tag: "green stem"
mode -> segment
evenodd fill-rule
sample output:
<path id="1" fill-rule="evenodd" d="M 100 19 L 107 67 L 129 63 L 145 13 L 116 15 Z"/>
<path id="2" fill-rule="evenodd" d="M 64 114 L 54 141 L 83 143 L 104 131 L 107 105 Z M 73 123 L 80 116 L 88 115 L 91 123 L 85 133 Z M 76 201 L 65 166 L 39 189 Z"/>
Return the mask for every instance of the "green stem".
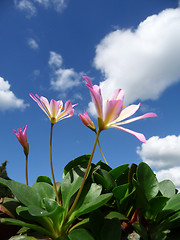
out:
<path id="1" fill-rule="evenodd" d="M 59 199 L 56 185 L 54 174 L 53 168 L 52 157 L 52 136 L 53 128 L 54 124 L 52 123 L 51 124 L 50 140 L 50 163 L 52 176 L 53 180 L 53 183 L 56 195 L 57 202 L 59 203 Z"/>
<path id="2" fill-rule="evenodd" d="M 98 140 L 100 132 L 99 128 L 96 135 L 96 137 L 95 142 L 93 148 L 88 164 L 86 171 L 84 175 L 83 180 L 81 184 L 80 188 L 72 205 L 67 215 L 67 219 L 70 216 L 74 209 L 77 203 L 79 198 L 84 186 L 85 182 L 86 179 L 90 169 L 91 164 L 94 154 L 95 150 Z"/>
<path id="3" fill-rule="evenodd" d="M 28 154 L 26 154 L 26 165 L 25 169 L 26 181 L 26 185 L 28 185 Z"/>
<path id="4" fill-rule="evenodd" d="M 108 164 L 104 155 L 100 146 L 99 139 L 98 141 L 98 145 L 103 158 L 106 164 L 108 165 Z"/>

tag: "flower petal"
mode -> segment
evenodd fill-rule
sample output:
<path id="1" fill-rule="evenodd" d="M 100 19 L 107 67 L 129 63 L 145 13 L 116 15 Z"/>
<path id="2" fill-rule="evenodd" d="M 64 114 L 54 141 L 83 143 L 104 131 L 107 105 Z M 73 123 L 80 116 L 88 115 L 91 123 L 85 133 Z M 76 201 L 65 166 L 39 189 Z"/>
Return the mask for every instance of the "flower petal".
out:
<path id="1" fill-rule="evenodd" d="M 109 123 L 113 121 L 118 118 L 118 117 L 120 114 L 122 110 L 123 105 L 123 101 L 121 100 L 111 100 L 107 102 L 106 105 L 104 119 L 104 124 L 105 126 Z"/>
<path id="2" fill-rule="evenodd" d="M 112 100 L 119 100 L 123 101 L 124 99 L 124 91 L 122 89 L 118 89 L 114 91 L 114 92 L 109 99 L 109 101 Z"/>
<path id="3" fill-rule="evenodd" d="M 123 109 L 119 117 L 116 119 L 115 120 L 113 123 L 113 124 L 116 123 L 117 123 L 133 115 L 139 108 L 141 104 L 140 103 L 137 105 L 131 105 Z"/>
<path id="4" fill-rule="evenodd" d="M 122 125 L 136 121 L 142 119 L 152 117 L 156 117 L 158 116 L 154 113 L 146 113 L 146 114 L 130 119 L 126 120 L 122 122 L 114 123 L 114 125 Z"/>
<path id="5" fill-rule="evenodd" d="M 93 122 L 90 118 L 86 110 L 85 109 L 84 114 L 81 114 L 80 112 L 79 116 L 84 125 L 88 127 L 92 130 L 95 131 L 96 130 L 95 126 Z"/>
<path id="6" fill-rule="evenodd" d="M 88 87 L 90 91 L 91 97 L 95 105 L 97 113 L 99 118 L 101 119 L 103 118 L 102 114 L 103 116 L 102 111 L 102 99 L 101 90 L 99 86 L 97 85 L 92 85 L 91 79 L 88 77 L 83 76 L 83 77 L 87 83 L 86 86 Z"/>
<path id="7" fill-rule="evenodd" d="M 146 139 L 144 135 L 140 133 L 133 131 L 129 129 L 124 128 L 119 126 L 114 125 L 110 127 L 112 127 L 126 132 L 127 132 L 131 134 L 141 141 L 141 142 L 145 143 L 146 141 Z"/>
<path id="8" fill-rule="evenodd" d="M 50 103 L 50 106 L 51 118 L 56 118 L 59 111 L 59 103 L 53 99 L 52 99 Z"/>

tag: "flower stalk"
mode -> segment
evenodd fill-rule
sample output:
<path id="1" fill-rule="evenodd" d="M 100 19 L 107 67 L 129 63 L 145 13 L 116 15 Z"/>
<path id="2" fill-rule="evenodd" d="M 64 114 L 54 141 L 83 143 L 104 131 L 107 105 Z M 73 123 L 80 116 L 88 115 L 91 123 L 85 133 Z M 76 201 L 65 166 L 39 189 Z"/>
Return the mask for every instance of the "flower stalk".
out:
<path id="1" fill-rule="evenodd" d="M 54 187 L 57 201 L 59 204 L 59 199 L 56 185 L 54 173 L 53 169 L 52 154 L 52 138 L 53 128 L 54 124 L 52 122 L 51 124 L 50 139 L 50 161 L 51 171 L 53 182 Z"/>
<path id="2" fill-rule="evenodd" d="M 75 199 L 67 215 L 67 219 L 70 216 L 74 209 L 77 203 L 82 191 L 87 177 L 90 169 L 92 160 L 93 158 L 97 143 L 98 143 L 99 136 L 101 131 L 98 129 L 96 136 L 95 142 L 93 147 L 92 151 L 87 167 L 86 171 L 84 175 L 83 180 L 80 187 Z"/>

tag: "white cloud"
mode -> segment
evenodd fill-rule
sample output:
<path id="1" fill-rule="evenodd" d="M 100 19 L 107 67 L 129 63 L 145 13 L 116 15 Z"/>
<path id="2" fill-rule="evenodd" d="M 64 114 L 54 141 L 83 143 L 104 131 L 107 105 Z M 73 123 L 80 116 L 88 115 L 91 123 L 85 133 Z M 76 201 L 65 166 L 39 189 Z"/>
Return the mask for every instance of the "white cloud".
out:
<path id="1" fill-rule="evenodd" d="M 24 103 L 24 100 L 20 99 L 18 99 L 15 95 L 10 89 L 11 86 L 8 81 L 5 81 L 1 76 L 0 78 L 0 110 L 5 111 L 5 110 L 16 109 L 20 108 L 19 109 L 23 110 L 29 105 Z"/>
<path id="2" fill-rule="evenodd" d="M 147 142 L 142 144 L 141 148 L 139 147 L 138 146 L 137 153 L 139 154 L 143 161 L 150 165 L 151 167 L 159 170 L 162 169 L 166 169 L 171 168 L 175 166 L 180 165 L 180 136 L 171 135 L 164 138 L 159 138 L 158 136 L 154 136 L 147 140 Z"/>
<path id="3" fill-rule="evenodd" d="M 48 62 L 50 67 L 52 71 L 51 85 L 54 90 L 67 91 L 65 90 L 70 89 L 79 85 L 82 74 L 81 73 L 77 73 L 73 68 L 63 68 L 62 66 L 63 60 L 61 55 L 51 51 L 50 53 L 50 57 Z"/>
<path id="4" fill-rule="evenodd" d="M 14 0 L 14 1 L 16 8 L 17 8 L 22 11 L 25 12 L 27 17 L 29 18 L 36 15 L 37 11 L 36 8 L 32 2 L 28 0 Z"/>
<path id="5" fill-rule="evenodd" d="M 167 87 L 180 80 L 180 8 L 175 9 L 168 9 L 156 15 L 150 16 L 144 21 L 140 23 L 137 29 L 117 30 L 110 33 L 96 46 L 96 55 L 94 61 L 94 66 L 104 74 L 105 80 L 99 84 L 101 85 L 103 96 L 107 99 L 115 89 L 120 88 L 125 89 L 125 102 L 128 104 L 138 100 L 157 99 Z"/>
<path id="6" fill-rule="evenodd" d="M 35 15 L 36 15 L 37 11 L 37 7 L 38 5 L 44 7 L 46 9 L 52 8 L 57 12 L 61 13 L 67 6 L 67 0 L 14 0 L 15 6 L 20 10 L 25 12 L 29 18 Z"/>
<path id="7" fill-rule="evenodd" d="M 27 42 L 28 42 L 29 47 L 36 50 L 37 48 L 38 50 L 39 46 L 35 39 L 31 38 L 29 38 Z"/>
<path id="8" fill-rule="evenodd" d="M 142 144 L 141 147 L 137 147 L 137 152 L 143 161 L 147 163 L 152 169 L 154 169 L 156 174 L 159 181 L 161 181 L 165 179 L 169 179 L 173 181 L 177 188 L 180 188 L 180 173 L 179 175 L 180 169 L 180 136 L 171 135 L 164 138 L 160 138 L 157 136 L 151 137 L 151 138 L 147 140 L 147 142 Z"/>
<path id="9" fill-rule="evenodd" d="M 56 53 L 57 52 L 51 51 L 50 50 L 50 55 L 48 63 L 51 68 L 55 68 L 53 67 L 57 68 L 60 68 L 63 62 L 63 60 L 61 55 Z"/>

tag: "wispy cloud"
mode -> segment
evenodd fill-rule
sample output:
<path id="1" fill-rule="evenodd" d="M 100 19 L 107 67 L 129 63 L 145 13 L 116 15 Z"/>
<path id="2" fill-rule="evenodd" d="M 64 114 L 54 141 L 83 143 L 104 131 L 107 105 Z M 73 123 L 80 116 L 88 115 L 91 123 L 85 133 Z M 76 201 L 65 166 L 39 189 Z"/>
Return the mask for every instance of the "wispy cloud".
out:
<path id="1" fill-rule="evenodd" d="M 61 91 L 65 91 L 72 88 L 77 86 L 80 84 L 80 80 L 82 76 L 82 74 L 81 73 L 77 73 L 73 68 L 65 68 L 62 66 L 63 60 L 62 56 L 61 55 L 56 53 L 56 52 L 51 51 L 50 53 L 50 57 L 48 62 L 51 70 L 51 76 L 52 74 L 51 81 L 51 85 L 54 90 Z"/>
<path id="2" fill-rule="evenodd" d="M 11 86 L 8 81 L 5 81 L 1 76 L 0 79 L 0 110 L 2 111 L 16 109 L 24 110 L 29 105 L 24 103 L 24 100 L 17 98 L 13 92 L 10 89 Z"/>
<path id="3" fill-rule="evenodd" d="M 14 0 L 14 5 L 15 3 L 16 8 L 24 12 L 25 12 L 25 13 L 28 18 L 32 18 L 31 17 L 36 15 L 37 11 L 36 8 L 32 2 L 33 1 L 25 0 Z"/>
<path id="4" fill-rule="evenodd" d="M 36 15 L 37 13 L 37 9 L 38 7 L 42 7 L 46 9 L 52 8 L 57 12 L 61 13 L 67 6 L 67 0 L 14 0 L 14 5 L 15 3 L 16 8 L 26 13 L 26 16 L 29 18 Z"/>
<path id="5" fill-rule="evenodd" d="M 27 41 L 28 44 L 30 48 L 34 49 L 35 50 L 39 48 L 39 46 L 36 40 L 32 38 L 29 38 Z"/>
<path id="6" fill-rule="evenodd" d="M 140 23 L 137 29 L 116 30 L 108 34 L 96 47 L 96 53 L 94 61 L 94 66 L 101 71 L 104 77 L 104 81 L 100 82 L 103 94 L 103 96 L 107 99 L 116 88 L 122 88 L 125 92 L 125 100 L 126 104 L 134 102 L 137 100 L 157 99 L 163 92 L 167 88 L 180 80 L 180 8 L 175 9 L 167 9 L 156 15 L 150 16 L 144 21 Z"/>
<path id="7" fill-rule="evenodd" d="M 180 170 L 180 136 L 171 135 L 164 138 L 161 138 L 157 136 L 152 137 L 148 139 L 146 143 L 137 148 L 137 153 L 141 158 L 141 159 L 149 165 L 154 169 L 159 180 L 170 179 L 174 182 L 179 189 L 180 187 L 180 175 L 176 173 Z"/>

